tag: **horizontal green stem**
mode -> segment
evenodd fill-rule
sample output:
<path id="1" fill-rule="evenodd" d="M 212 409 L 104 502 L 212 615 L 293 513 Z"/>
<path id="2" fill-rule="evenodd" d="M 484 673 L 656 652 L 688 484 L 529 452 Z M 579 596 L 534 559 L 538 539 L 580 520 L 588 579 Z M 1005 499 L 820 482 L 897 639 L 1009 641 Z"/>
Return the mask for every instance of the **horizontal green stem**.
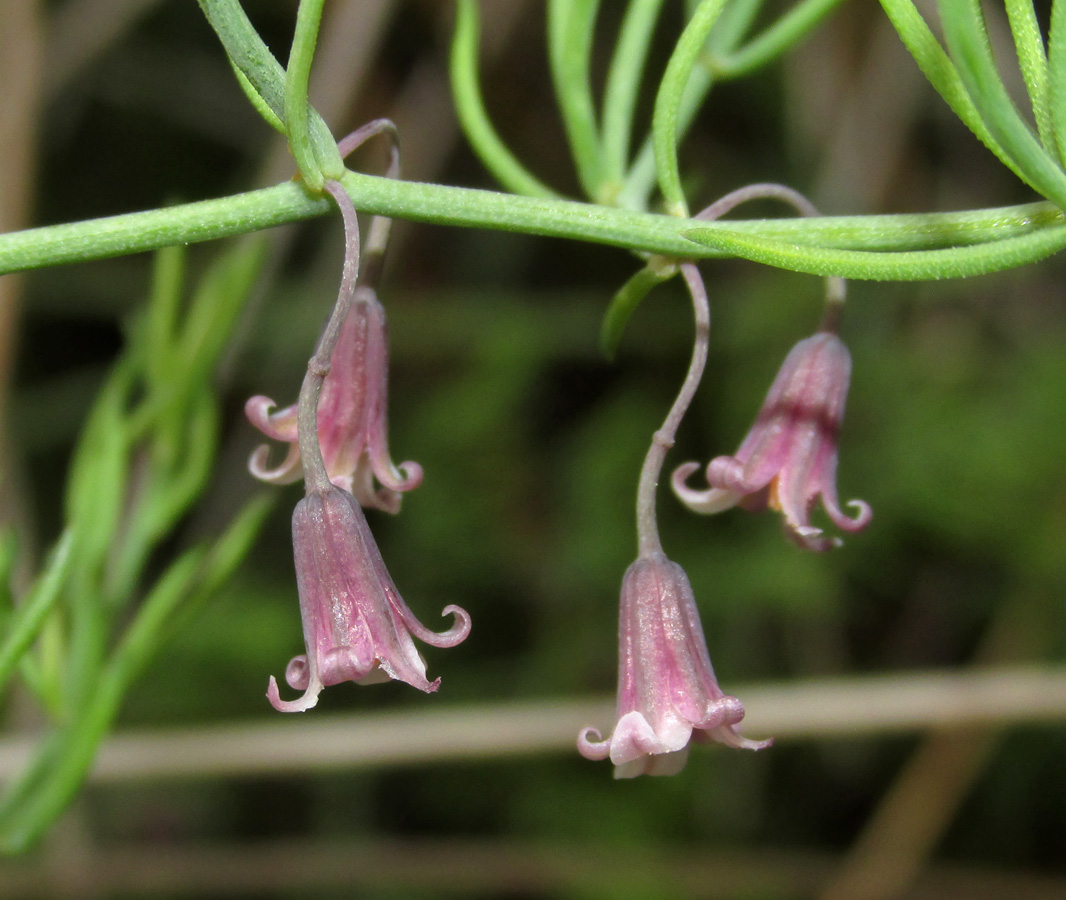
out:
<path id="1" fill-rule="evenodd" d="M 695 227 L 692 220 L 570 201 L 543 199 L 349 173 L 341 180 L 356 206 L 362 212 L 442 225 L 482 228 L 586 241 L 679 258 L 707 258 L 727 255 L 720 249 L 696 244 L 682 236 Z M 0 235 L 0 273 L 154 250 L 169 245 L 210 240 L 312 218 L 331 211 L 330 202 L 312 196 L 296 182 L 286 182 L 263 190 L 173 207 Z M 1062 214 L 1045 202 L 974 211 L 907 215 L 741 220 L 699 224 L 701 230 L 716 228 L 814 247 L 866 250 L 908 250 L 978 244 L 1027 234 L 1063 222 Z"/>

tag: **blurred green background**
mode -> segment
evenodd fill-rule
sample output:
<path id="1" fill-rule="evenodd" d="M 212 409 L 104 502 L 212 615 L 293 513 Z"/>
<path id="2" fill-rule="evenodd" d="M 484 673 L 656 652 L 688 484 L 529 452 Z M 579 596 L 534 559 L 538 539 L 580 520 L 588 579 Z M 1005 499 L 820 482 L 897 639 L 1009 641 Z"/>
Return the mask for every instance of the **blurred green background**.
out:
<path id="1" fill-rule="evenodd" d="M 615 688 L 617 587 L 636 550 L 632 514 L 639 465 L 688 365 L 691 331 L 687 301 L 676 283 L 657 289 L 638 311 L 612 364 L 598 353 L 599 320 L 612 294 L 639 264 L 623 251 L 512 235 L 396 223 L 381 294 L 390 317 L 392 456 L 420 461 L 427 475 L 398 518 L 370 514 L 386 563 L 410 607 L 432 628 L 443 605 L 459 602 L 474 616 L 473 636 L 455 651 L 427 651 L 430 676 L 443 675 L 441 694 L 429 698 L 400 685 L 329 688 L 313 715 L 605 695 Z M 784 742 L 759 755 L 696 747 L 681 776 L 613 783 L 609 766 L 566 754 L 307 774 L 91 785 L 53 836 L 27 863 L 0 862 L 2 896 L 390 897 L 814 897 L 829 889 L 861 832 L 924 742 L 916 736 Z M 664 547 L 690 573 L 721 685 L 918 669 L 954 670 L 979 660 L 1061 662 L 1066 651 L 1066 468 L 1066 322 L 1060 258 L 1035 268 L 965 281 L 902 285 L 851 283 L 843 330 L 855 367 L 841 447 L 840 496 L 870 502 L 875 521 L 830 555 L 805 555 L 785 540 L 773 515 L 689 516 L 668 494 L 659 498 Z M 196 5 L 186 0 L 74 0 L 36 4 L 42 50 L 33 170 L 4 172 L 5 182 L 33 184 L 27 224 L 62 222 L 231 193 L 290 177 L 293 164 L 246 102 Z M 785 180 L 831 214 L 962 209 L 1033 200 L 954 118 L 922 78 L 874 3 L 848 2 L 778 67 L 715 91 L 682 150 L 693 208 L 749 181 Z M 38 550 L 59 532 L 65 465 L 89 404 L 148 288 L 151 258 L 140 256 L 37 272 L 23 278 L 7 410 L 5 483 Z M 275 721 L 263 691 L 302 645 L 288 528 L 299 487 L 288 487 L 252 556 L 223 594 L 184 625 L 126 701 L 120 728 Z M 892 897 L 1058 897 L 1066 887 L 1066 730 L 1037 726 L 970 736 L 977 756 L 921 873 Z M 408 179 L 493 188 L 459 133 L 451 111 L 446 66 L 451 4 L 411 0 L 328 3 L 312 97 L 337 135 L 382 114 L 398 122 Z M 337 290 L 342 244 L 336 216 L 272 233 L 270 261 L 217 380 L 228 410 L 221 464 L 182 537 L 209 532 L 257 488 L 244 466 L 258 438 L 240 410 L 254 392 L 294 401 L 304 364 Z M 734 451 L 788 349 L 818 325 L 823 287 L 820 280 L 731 261 L 702 264 L 714 316 L 709 370 L 668 465 Z M 539 178 L 575 196 L 577 188 L 549 88 L 541 2 L 483 2 L 483 85 L 499 130 Z M 247 0 L 248 14 L 282 60 L 291 34 L 295 3 Z M 680 3 L 667 3 L 651 71 L 660 72 L 681 22 Z M 606 2 L 602 11 L 603 66 L 623 5 Z M 934 815 L 918 803 L 901 813 L 904 833 L 920 833 Z M 148 873 L 124 894 L 99 872 Z M 16 694 L 3 707 L 12 732 L 27 726 Z M 208 245 L 189 251 L 193 274 L 218 251 Z M 369 148 L 353 164 L 379 172 L 382 156 Z"/>

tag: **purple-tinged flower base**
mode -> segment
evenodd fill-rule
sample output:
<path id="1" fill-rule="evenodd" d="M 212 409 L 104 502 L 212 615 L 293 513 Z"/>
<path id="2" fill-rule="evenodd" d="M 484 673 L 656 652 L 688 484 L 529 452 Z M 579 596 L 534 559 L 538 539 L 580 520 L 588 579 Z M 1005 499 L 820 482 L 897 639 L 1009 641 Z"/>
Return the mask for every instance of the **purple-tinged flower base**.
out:
<path id="1" fill-rule="evenodd" d="M 454 615 L 454 625 L 442 634 L 429 631 L 413 614 L 399 594 L 385 566 L 358 502 L 348 493 L 333 486 L 322 492 L 313 492 L 297 505 L 293 518 L 293 542 L 306 654 L 295 657 L 286 668 L 286 680 L 291 688 L 304 691 L 303 696 L 293 701 L 281 700 L 275 677 L 270 678 L 267 696 L 276 710 L 289 713 L 313 708 L 323 687 L 346 681 L 368 683 L 397 679 L 429 693 L 437 690 L 440 680 L 428 681 L 426 667 L 411 637 L 441 649 L 458 645 L 468 636 L 471 624 L 468 614 L 458 606 L 448 605 L 442 613 Z"/>
<path id="2" fill-rule="evenodd" d="M 701 467 L 697 462 L 679 466 L 671 476 L 674 493 L 693 511 L 712 514 L 739 504 L 752 510 L 769 506 L 783 512 L 788 533 L 803 547 L 819 552 L 840 544 L 840 539 L 823 536 L 822 530 L 810 524 L 810 511 L 818 496 L 833 524 L 850 533 L 867 527 L 873 514 L 866 502 L 854 499 L 847 504 L 857 511 L 853 519 L 842 511 L 837 495 L 836 480 L 838 441 L 850 381 L 851 361 L 847 348 L 834 333 L 820 332 L 796 344 L 786 358 L 749 433 L 734 456 L 718 456 L 705 467 L 709 490 L 696 490 L 685 485 L 688 478 Z"/>
<path id="3" fill-rule="evenodd" d="M 363 507 L 375 507 L 395 514 L 400 508 L 401 493 L 416 488 L 422 481 L 422 468 L 415 463 L 406 461 L 398 468 L 391 462 L 387 442 L 387 329 L 384 309 L 371 289 L 358 287 L 330 359 L 330 371 L 323 384 L 317 412 L 318 439 L 331 482 L 355 496 Z M 268 466 L 269 447 L 263 444 L 253 453 L 248 466 L 253 476 L 271 483 L 293 483 L 303 475 L 298 439 L 295 405 L 277 411 L 272 398 L 257 395 L 248 400 L 244 409 L 251 423 L 270 438 L 290 445 L 283 463 L 273 468 Z M 382 487 L 375 487 L 375 477 Z"/>
<path id="4" fill-rule="evenodd" d="M 692 737 L 723 743 L 731 747 L 756 750 L 769 746 L 772 741 L 752 741 L 741 736 L 735 728 L 745 714 L 740 700 L 721 692 L 714 675 L 691 585 L 683 569 L 659 551 L 640 556 L 625 573 L 621 591 L 619 627 L 619 679 L 615 729 L 605 741 L 596 729 L 587 727 L 578 737 L 578 749 L 584 757 L 595 760 L 609 758 L 615 766 L 615 778 L 678 773 L 684 766 Z"/>

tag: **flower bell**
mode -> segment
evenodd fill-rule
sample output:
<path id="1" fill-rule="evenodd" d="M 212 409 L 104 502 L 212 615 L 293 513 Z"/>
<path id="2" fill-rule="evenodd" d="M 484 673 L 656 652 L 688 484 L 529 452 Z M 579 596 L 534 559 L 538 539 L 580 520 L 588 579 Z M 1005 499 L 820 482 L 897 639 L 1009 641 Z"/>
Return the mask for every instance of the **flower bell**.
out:
<path id="1" fill-rule="evenodd" d="M 436 647 L 452 647 L 465 640 L 471 628 L 469 615 L 457 606 L 446 606 L 444 613 L 454 615 L 454 625 L 442 634 L 429 631 L 407 607 L 388 574 L 360 504 L 384 506 L 393 499 L 373 493 L 370 471 L 392 492 L 416 486 L 392 477 L 385 441 L 385 317 L 372 291 L 356 287 L 359 257 L 358 219 L 350 198 L 337 181 L 327 181 L 323 188 L 335 198 L 344 218 L 347 251 L 337 302 L 307 368 L 291 424 L 299 446 L 292 466 L 302 465 L 306 492 L 293 514 L 293 544 L 306 654 L 295 657 L 285 670 L 288 685 L 305 693 L 294 701 L 281 700 L 276 679 L 270 677 L 267 696 L 277 711 L 296 712 L 313 708 L 323 687 L 346 681 L 368 683 L 395 678 L 427 692 L 436 692 L 440 682 L 427 680 L 425 663 L 415 648 L 413 636 Z M 351 467 L 352 487 L 365 495 L 356 496 L 336 484 L 338 465 Z M 327 465 L 326 451 L 335 469 Z"/>
<path id="2" fill-rule="evenodd" d="M 839 538 L 824 537 L 821 529 L 810 524 L 810 510 L 819 495 L 826 513 L 836 526 L 851 533 L 868 526 L 873 513 L 866 502 L 854 499 L 847 504 L 857 511 L 853 519 L 841 510 L 836 487 L 838 440 L 850 380 L 851 362 L 847 348 L 834 332 L 822 331 L 797 343 L 787 356 L 752 427 L 735 455 L 714 458 L 705 468 L 709 490 L 696 490 L 685 485 L 689 476 L 700 468 L 699 463 L 687 463 L 674 470 L 671 484 L 676 495 L 693 511 L 710 514 L 741 504 L 754 510 L 767 505 L 783 512 L 788 533 L 803 547 L 820 552 L 841 543 Z"/>
<path id="3" fill-rule="evenodd" d="M 330 368 L 322 387 L 317 414 L 318 438 L 331 482 L 354 496 L 365 507 L 373 507 L 394 513 L 399 510 L 402 493 L 420 485 L 423 471 L 417 463 L 407 461 L 398 468 L 390 459 L 387 440 L 387 331 L 385 313 L 373 290 L 362 285 L 356 288 L 330 359 Z M 257 395 L 248 400 L 244 409 L 249 420 L 268 437 L 289 444 L 288 455 L 278 467 L 268 467 L 269 446 L 259 446 L 248 463 L 254 477 L 273 483 L 292 483 L 304 474 L 297 438 L 297 405 L 274 411 L 273 399 Z M 375 487 L 375 477 L 382 487 Z"/>
<path id="4" fill-rule="evenodd" d="M 745 714 L 739 699 L 723 694 L 716 681 L 690 583 L 682 567 L 668 559 L 661 551 L 642 554 L 626 571 L 621 589 L 619 629 L 619 678 L 615 729 L 605 741 L 594 728 L 586 728 L 577 739 L 580 754 L 595 761 L 609 757 L 615 766 L 615 778 L 631 778 L 642 774 L 661 775 L 677 774 L 686 764 L 689 744 L 693 736 L 737 748 L 757 750 L 769 746 L 772 741 L 752 741 L 741 736 L 735 728 Z"/>
<path id="5" fill-rule="evenodd" d="M 291 688 L 304 691 L 303 696 L 293 701 L 281 700 L 276 680 L 271 676 L 267 696 L 274 708 L 283 712 L 305 711 L 316 705 L 319 693 L 326 686 L 344 682 L 370 683 L 392 679 L 403 681 L 426 692 L 436 692 L 440 680 L 428 681 L 425 663 L 414 646 L 413 637 L 438 648 L 457 646 L 470 634 L 470 616 L 458 606 L 448 605 L 443 612 L 454 616 L 454 625 L 444 633 L 431 632 L 417 619 L 400 596 L 384 564 L 359 503 L 348 493 L 332 484 L 310 492 L 297 506 L 293 518 L 294 552 L 306 654 L 295 657 L 287 666 L 285 678 Z"/>

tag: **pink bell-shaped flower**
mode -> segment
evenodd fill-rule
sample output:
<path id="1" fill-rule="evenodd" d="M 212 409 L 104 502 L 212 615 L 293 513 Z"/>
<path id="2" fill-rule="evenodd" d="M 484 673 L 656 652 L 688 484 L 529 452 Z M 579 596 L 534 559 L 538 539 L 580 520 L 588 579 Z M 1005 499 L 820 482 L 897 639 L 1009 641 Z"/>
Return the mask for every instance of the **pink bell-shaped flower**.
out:
<path id="1" fill-rule="evenodd" d="M 831 522 L 848 533 L 868 526 L 873 513 L 866 502 L 854 499 L 847 504 L 857 511 L 853 519 L 841 511 L 836 485 L 838 442 L 850 380 L 851 362 L 847 348 L 834 333 L 824 330 L 796 344 L 787 356 L 752 427 L 735 456 L 715 457 L 705 468 L 709 490 L 697 490 L 686 486 L 686 480 L 701 467 L 697 462 L 687 463 L 674 470 L 671 483 L 675 493 L 692 511 L 711 514 L 739 504 L 755 510 L 767 505 L 782 512 L 789 535 L 805 548 L 821 551 L 840 544 L 839 538 L 828 538 L 810 522 L 811 507 L 819 496 Z"/>
<path id="2" fill-rule="evenodd" d="M 694 730 L 698 739 L 720 742 L 732 747 L 756 750 L 769 746 L 771 741 L 753 741 L 740 736 L 735 727 L 745 715 L 741 701 L 720 691 L 715 677 L 690 583 L 683 569 L 658 550 L 642 554 L 626 571 L 621 589 L 619 628 L 619 671 L 616 722 L 612 735 L 604 740 L 595 728 L 586 728 L 577 739 L 580 754 L 594 760 L 610 758 L 615 766 L 615 778 L 676 774 L 684 767 Z"/>
<path id="3" fill-rule="evenodd" d="M 318 439 L 331 483 L 354 495 L 361 505 L 395 513 L 400 509 L 400 493 L 417 487 L 422 481 L 422 468 L 415 462 L 404 462 L 398 469 L 390 459 L 387 440 L 387 331 L 385 313 L 372 288 L 360 286 L 356 289 L 330 359 L 330 369 L 323 384 L 317 412 Z M 296 405 L 276 411 L 273 399 L 257 395 L 248 400 L 244 409 L 249 420 L 268 437 L 289 444 L 287 456 L 278 467 L 268 467 L 269 446 L 259 446 L 248 463 L 254 477 L 272 483 L 292 483 L 302 476 L 301 452 L 297 440 Z"/>
<path id="4" fill-rule="evenodd" d="M 292 519 L 295 561 L 306 653 L 292 659 L 286 670 L 286 680 L 291 688 L 304 691 L 303 696 L 293 701 L 281 700 L 276 680 L 271 676 L 267 696 L 274 708 L 283 712 L 306 711 L 314 706 L 323 687 L 343 682 L 371 683 L 394 678 L 427 692 L 436 692 L 440 680 L 428 681 L 425 663 L 415 647 L 412 636 L 438 648 L 454 647 L 470 634 L 470 616 L 458 606 L 448 605 L 443 612 L 454 616 L 454 625 L 444 633 L 431 632 L 417 619 L 400 596 L 384 564 L 360 506 L 352 495 L 333 485 L 311 491 L 297 506 Z"/>

